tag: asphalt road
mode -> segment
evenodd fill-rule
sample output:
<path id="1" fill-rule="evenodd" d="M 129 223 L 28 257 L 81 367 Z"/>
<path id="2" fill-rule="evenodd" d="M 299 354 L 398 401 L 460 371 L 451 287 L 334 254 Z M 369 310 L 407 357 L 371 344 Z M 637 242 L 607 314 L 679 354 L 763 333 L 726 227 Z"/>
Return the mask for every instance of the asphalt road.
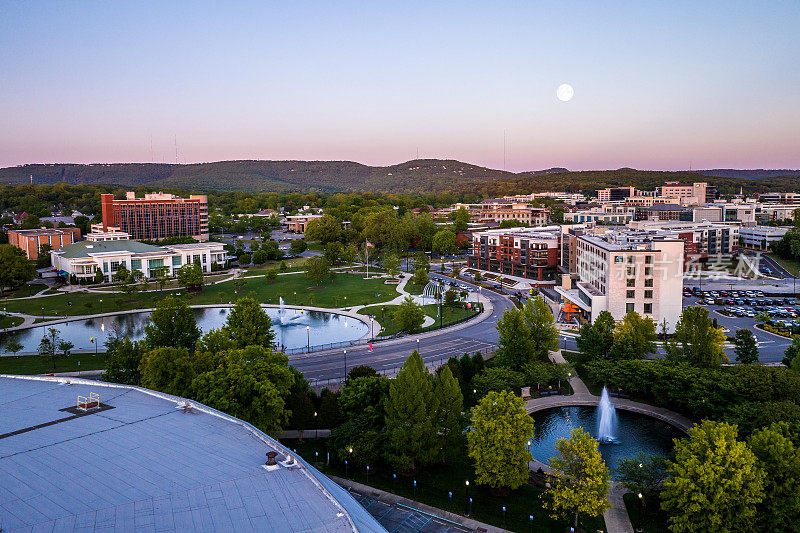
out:
<path id="1" fill-rule="evenodd" d="M 451 357 L 473 352 L 491 347 L 497 343 L 497 333 L 495 325 L 505 309 L 513 304 L 507 297 L 485 290 L 481 294 L 490 300 L 494 307 L 492 313 L 479 323 L 457 331 L 447 331 L 429 336 L 410 336 L 407 340 L 389 341 L 385 343 L 375 343 L 371 352 L 367 346 L 359 345 L 345 349 L 328 350 L 323 352 L 290 356 L 290 363 L 303 373 L 310 382 L 318 381 L 324 383 L 328 380 L 341 380 L 345 375 L 345 363 L 348 370 L 360 365 L 368 365 L 380 372 L 393 370 L 402 365 L 412 351 L 418 348 L 421 356 L 426 363 L 444 362 Z M 471 287 L 476 288 L 474 284 L 458 281 Z"/>

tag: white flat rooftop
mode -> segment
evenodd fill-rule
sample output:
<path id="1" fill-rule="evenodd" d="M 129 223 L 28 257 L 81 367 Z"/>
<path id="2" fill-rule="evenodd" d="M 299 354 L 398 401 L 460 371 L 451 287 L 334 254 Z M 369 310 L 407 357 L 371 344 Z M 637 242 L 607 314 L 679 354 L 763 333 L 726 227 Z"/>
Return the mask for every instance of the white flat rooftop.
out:
<path id="1" fill-rule="evenodd" d="M 282 466 L 269 471 L 262 467 L 268 451 L 277 451 L 279 460 L 292 452 L 245 422 L 198 404 L 187 413 L 178 407 L 182 399 L 138 388 L 76 379 L 9 376 L 0 376 L 0 531 L 8 532 L 103 531 L 385 531 L 371 515 L 343 489 L 301 459 L 295 467 Z M 75 407 L 78 396 L 88 397 L 92 392 L 100 395 L 101 409 L 86 414 L 62 410 Z"/>

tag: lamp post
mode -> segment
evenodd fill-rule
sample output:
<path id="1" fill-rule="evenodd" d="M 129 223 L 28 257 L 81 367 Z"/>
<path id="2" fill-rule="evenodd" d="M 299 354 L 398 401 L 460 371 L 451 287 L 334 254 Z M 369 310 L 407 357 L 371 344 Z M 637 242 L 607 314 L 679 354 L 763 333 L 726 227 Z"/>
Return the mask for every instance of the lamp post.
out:
<path id="1" fill-rule="evenodd" d="M 347 352 L 345 348 L 343 351 L 344 359 L 344 380 L 346 383 L 347 375 L 347 361 L 346 356 Z"/>
<path id="2" fill-rule="evenodd" d="M 416 339 L 417 347 L 417 352 L 420 353 L 420 339 L 418 338 Z"/>
<path id="3" fill-rule="evenodd" d="M 297 294 L 295 290 L 294 293 L 294 305 L 297 305 Z"/>
<path id="4" fill-rule="evenodd" d="M 374 319 L 372 315 L 370 315 L 370 326 L 371 340 L 374 341 L 374 323 L 373 325 Z"/>
<path id="5" fill-rule="evenodd" d="M 465 480 L 466 490 L 466 502 L 465 502 L 467 505 L 466 516 L 470 516 L 471 506 L 471 499 L 469 496 L 469 488 L 470 484 L 469 480 Z"/>
<path id="6" fill-rule="evenodd" d="M 315 434 L 315 439 L 319 438 L 318 437 L 318 429 L 317 416 L 318 414 L 315 410 L 314 415 Z"/>
<path id="7" fill-rule="evenodd" d="M 103 312 L 102 309 L 102 304 L 103 300 L 101 299 L 99 299 L 100 308 L 100 312 L 101 316 Z"/>
<path id="8" fill-rule="evenodd" d="M 310 326 L 307 325 L 306 327 L 307 335 L 307 352 L 310 352 Z"/>

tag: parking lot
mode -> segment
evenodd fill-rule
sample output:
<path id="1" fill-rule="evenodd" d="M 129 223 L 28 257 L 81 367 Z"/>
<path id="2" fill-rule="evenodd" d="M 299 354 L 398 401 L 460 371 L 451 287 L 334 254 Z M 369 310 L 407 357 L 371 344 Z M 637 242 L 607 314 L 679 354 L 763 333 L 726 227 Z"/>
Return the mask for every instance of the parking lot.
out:
<path id="1" fill-rule="evenodd" d="M 756 328 L 756 324 L 763 323 L 759 318 L 762 313 L 770 315 L 770 320 L 796 322 L 800 316 L 800 301 L 794 298 L 766 296 L 758 291 L 740 291 L 736 290 L 716 291 L 684 291 L 683 306 L 700 305 L 708 308 L 712 318 L 716 318 L 719 325 L 727 329 L 727 335 L 733 337 L 738 329 L 748 329 L 753 332 L 759 346 L 759 360 L 763 363 L 776 363 L 782 360 L 785 350 L 791 343 L 791 339 L 779 336 Z M 735 362 L 735 355 L 732 349 L 726 349 L 726 353 L 731 360 Z"/>

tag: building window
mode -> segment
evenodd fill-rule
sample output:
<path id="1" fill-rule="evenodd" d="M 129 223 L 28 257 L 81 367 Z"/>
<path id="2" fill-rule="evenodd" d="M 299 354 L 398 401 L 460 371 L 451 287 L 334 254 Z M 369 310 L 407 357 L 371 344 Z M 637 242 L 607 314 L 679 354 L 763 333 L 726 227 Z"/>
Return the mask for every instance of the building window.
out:
<path id="1" fill-rule="evenodd" d="M 119 267 L 119 262 L 117 261 L 111 261 L 110 264 L 110 268 L 112 273 L 117 272 L 117 271 Z"/>
<path id="2" fill-rule="evenodd" d="M 627 290 L 626 293 L 626 298 L 631 299 L 635 298 L 635 290 Z"/>
<path id="3" fill-rule="evenodd" d="M 652 267 L 645 267 L 644 272 L 645 272 L 645 276 L 652 276 L 652 271 L 653 271 Z"/>
<path id="4" fill-rule="evenodd" d="M 132 270 L 141 270 L 141 260 L 132 259 L 131 262 L 131 266 Z"/>
<path id="5" fill-rule="evenodd" d="M 630 278 L 628 279 L 627 280 L 627 287 L 635 287 L 635 278 Z"/>
<path id="6" fill-rule="evenodd" d="M 627 303 L 626 306 L 626 313 L 634 312 L 635 308 L 634 307 L 634 303 Z"/>
<path id="7" fill-rule="evenodd" d="M 181 266 L 181 256 L 177 255 L 179 256 L 173 256 L 172 259 L 172 265 L 175 266 Z"/>
<path id="8" fill-rule="evenodd" d="M 645 282 L 645 287 L 653 287 L 653 280 L 652 278 L 650 279 L 646 279 Z"/>
<path id="9" fill-rule="evenodd" d="M 649 255 L 647 256 L 645 256 L 645 264 L 652 264 L 653 262 L 653 257 Z"/>
<path id="10" fill-rule="evenodd" d="M 652 303 L 645 303 L 644 306 L 644 313 L 647 314 L 652 314 Z"/>
<path id="11" fill-rule="evenodd" d="M 636 271 L 635 267 L 627 267 L 627 275 L 630 276 L 634 276 L 636 275 Z"/>
<path id="12" fill-rule="evenodd" d="M 651 290 L 645 290 L 645 298 L 648 299 L 652 299 L 653 295 L 653 291 Z"/>

